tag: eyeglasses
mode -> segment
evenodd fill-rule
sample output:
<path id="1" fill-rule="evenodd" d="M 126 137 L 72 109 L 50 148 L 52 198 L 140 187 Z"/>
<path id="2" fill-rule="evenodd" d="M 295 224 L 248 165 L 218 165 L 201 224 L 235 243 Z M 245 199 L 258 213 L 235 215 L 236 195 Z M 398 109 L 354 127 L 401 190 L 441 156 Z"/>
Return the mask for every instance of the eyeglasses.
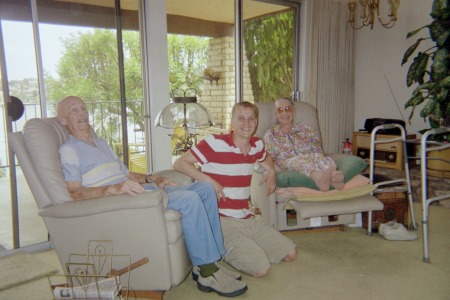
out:
<path id="1" fill-rule="evenodd" d="M 278 107 L 276 110 L 276 112 L 281 114 L 283 111 L 287 112 L 291 112 L 293 111 L 293 107 L 291 106 L 287 106 L 285 107 Z"/>

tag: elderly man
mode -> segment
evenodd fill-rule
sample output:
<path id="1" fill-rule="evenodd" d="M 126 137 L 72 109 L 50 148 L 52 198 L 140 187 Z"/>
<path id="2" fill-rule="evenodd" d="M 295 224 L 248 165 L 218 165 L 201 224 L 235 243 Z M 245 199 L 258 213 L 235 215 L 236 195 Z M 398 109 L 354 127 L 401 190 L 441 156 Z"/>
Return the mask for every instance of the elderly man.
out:
<path id="1" fill-rule="evenodd" d="M 67 141 L 60 147 L 60 152 L 64 175 L 68 190 L 74 200 L 82 200 L 108 195 L 127 194 L 134 195 L 142 193 L 146 190 L 162 188 L 168 193 L 168 208 L 180 211 L 182 215 L 182 225 L 189 254 L 194 267 L 193 277 L 201 291 L 208 292 L 215 292 L 222 296 L 237 296 L 247 291 L 247 285 L 240 280 L 240 274 L 229 270 L 216 263 L 225 253 L 215 190 L 211 184 L 204 182 L 198 182 L 183 186 L 177 186 L 172 180 L 151 174 L 142 174 L 130 172 L 113 152 L 105 140 L 93 136 L 90 131 L 89 116 L 85 103 L 79 97 L 69 96 L 60 101 L 57 105 L 57 117 L 67 129 L 70 135 Z"/>
<path id="2" fill-rule="evenodd" d="M 207 136 L 204 140 L 177 159 L 174 165 L 175 169 L 186 174 L 199 181 L 211 182 L 214 186 L 219 199 L 219 210 L 227 253 L 224 259 L 237 269 L 255 277 L 263 277 L 269 272 L 272 263 L 295 260 L 297 256 L 297 247 L 292 241 L 271 227 L 254 218 L 254 214 L 249 207 L 251 174 L 255 162 L 259 162 L 267 171 L 263 181 L 267 181 L 267 194 L 275 191 L 275 171 L 272 159 L 266 152 L 262 140 L 254 135 L 258 122 L 258 109 L 254 104 L 247 102 L 241 102 L 234 105 L 231 118 L 231 130 L 229 134 Z M 201 172 L 196 168 L 195 163 L 201 163 Z"/>

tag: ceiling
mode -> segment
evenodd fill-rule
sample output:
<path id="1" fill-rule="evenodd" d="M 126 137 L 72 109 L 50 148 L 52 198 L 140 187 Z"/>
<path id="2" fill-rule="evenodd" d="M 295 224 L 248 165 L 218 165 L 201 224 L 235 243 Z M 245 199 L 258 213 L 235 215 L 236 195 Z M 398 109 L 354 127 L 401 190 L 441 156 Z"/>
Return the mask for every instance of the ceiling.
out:
<path id="1" fill-rule="evenodd" d="M 232 24 L 234 23 L 234 0 L 167 0 L 167 14 L 170 15 L 180 16 L 204 20 Z M 287 6 L 276 5 L 264 2 L 260 2 L 252 0 L 244 0 L 243 5 L 244 19 L 249 19 L 264 15 L 270 14 L 281 11 L 286 10 Z M 110 7 L 114 7 L 115 1 L 113 0 L 59 0 L 57 1 L 84 4 L 94 4 L 97 6 Z M 122 9 L 127 10 L 137 10 L 137 0 L 121 0 L 120 4 Z"/>

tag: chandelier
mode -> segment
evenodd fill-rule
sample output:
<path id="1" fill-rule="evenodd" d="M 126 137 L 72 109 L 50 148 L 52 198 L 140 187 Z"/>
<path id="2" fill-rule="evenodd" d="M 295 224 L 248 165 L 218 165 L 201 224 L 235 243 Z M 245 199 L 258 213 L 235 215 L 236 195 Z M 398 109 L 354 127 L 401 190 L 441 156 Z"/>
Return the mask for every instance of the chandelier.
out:
<path id="1" fill-rule="evenodd" d="M 397 11 L 400 4 L 400 0 L 387 0 L 389 7 L 388 15 L 389 19 L 384 22 L 380 14 L 380 0 L 359 0 L 359 10 L 360 12 L 359 17 L 361 20 L 361 24 L 359 25 L 356 24 L 355 18 L 358 6 L 357 0 L 348 0 L 348 8 L 350 13 L 349 20 L 350 25 L 357 30 L 369 25 L 372 30 L 375 22 L 375 18 L 377 18 L 382 26 L 386 28 L 390 28 L 394 26 L 394 25 L 397 20 Z"/>
<path id="2" fill-rule="evenodd" d="M 207 109 L 202 105 L 197 102 L 197 92 L 193 89 L 184 90 L 178 89 L 172 90 L 172 100 L 173 102 L 166 106 L 157 116 L 155 122 L 155 126 L 171 129 L 182 129 L 182 134 L 173 133 L 169 135 L 175 143 L 175 153 L 184 152 L 190 149 L 197 141 L 197 136 L 196 129 L 214 126 L 214 122 Z"/>

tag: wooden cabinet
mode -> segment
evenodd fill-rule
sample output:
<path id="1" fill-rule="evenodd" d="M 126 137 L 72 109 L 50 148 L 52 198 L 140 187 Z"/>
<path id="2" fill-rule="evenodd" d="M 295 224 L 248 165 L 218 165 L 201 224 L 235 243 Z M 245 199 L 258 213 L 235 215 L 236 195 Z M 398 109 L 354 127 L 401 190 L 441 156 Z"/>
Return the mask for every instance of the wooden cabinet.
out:
<path id="1" fill-rule="evenodd" d="M 389 143 L 377 144 L 375 150 L 375 166 L 400 170 L 404 169 L 404 155 L 402 142 L 391 142 Z M 365 159 L 368 163 L 370 158 L 370 146 L 371 134 L 364 132 L 353 132 L 353 154 Z M 415 143 L 407 143 L 407 152 L 409 157 L 415 156 Z M 399 136 L 391 135 L 377 134 L 376 140 L 385 139 L 392 139 Z M 407 140 L 415 140 L 417 135 L 413 134 L 411 135 L 407 135 Z M 411 167 L 415 167 L 415 159 L 411 159 L 409 162 Z"/>

